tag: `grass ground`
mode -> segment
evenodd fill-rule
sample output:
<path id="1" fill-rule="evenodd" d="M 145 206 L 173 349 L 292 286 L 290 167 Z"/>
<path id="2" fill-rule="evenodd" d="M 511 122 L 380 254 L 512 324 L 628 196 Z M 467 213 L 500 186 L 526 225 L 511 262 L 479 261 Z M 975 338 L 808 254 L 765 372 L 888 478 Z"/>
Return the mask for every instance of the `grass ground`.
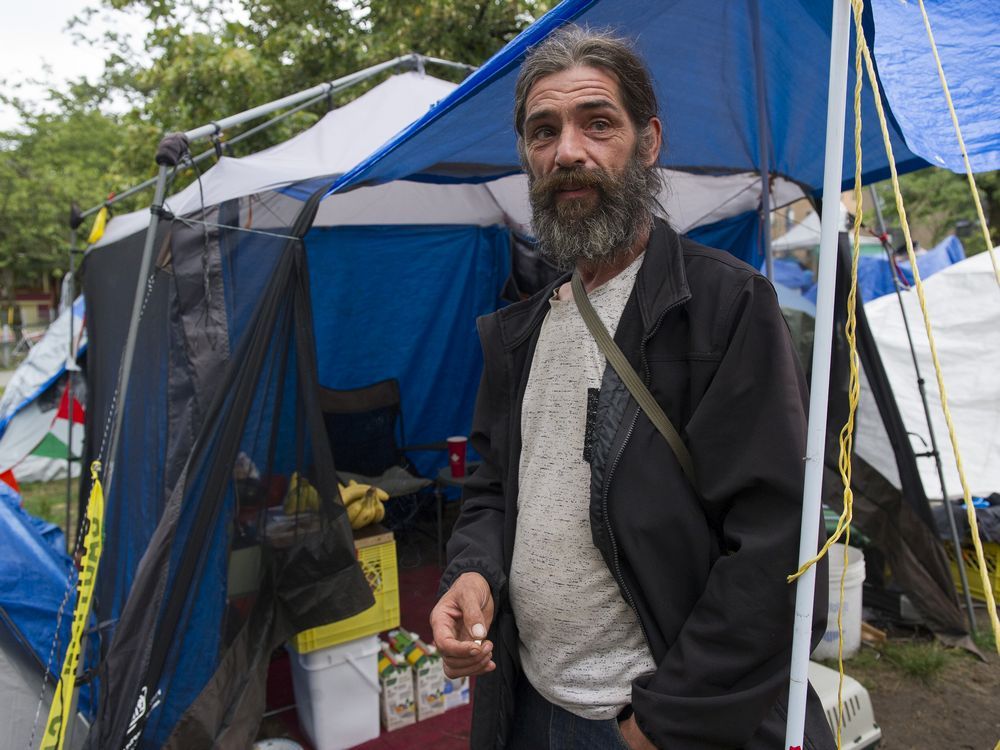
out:
<path id="1" fill-rule="evenodd" d="M 63 479 L 51 482 L 33 483 L 21 483 L 20 488 L 24 507 L 30 514 L 56 524 L 66 532 L 67 528 L 66 504 L 67 494 L 67 481 Z M 70 519 L 69 528 L 75 531 L 77 524 L 77 516 L 79 492 L 79 478 L 74 478 L 71 483 L 70 501 Z"/>
<path id="2" fill-rule="evenodd" d="M 978 618 L 980 633 L 974 638 L 985 660 L 963 650 L 946 648 L 924 636 L 894 637 L 877 649 L 866 646 L 852 659 L 845 663 L 845 673 L 856 679 L 869 691 L 876 720 L 883 732 L 879 750 L 937 750 L 942 749 L 994 750 L 1000 739 L 1000 714 L 997 710 L 997 697 L 1000 693 L 1000 658 L 996 651 L 985 613 L 981 609 Z M 825 665 L 836 670 L 836 661 Z"/>

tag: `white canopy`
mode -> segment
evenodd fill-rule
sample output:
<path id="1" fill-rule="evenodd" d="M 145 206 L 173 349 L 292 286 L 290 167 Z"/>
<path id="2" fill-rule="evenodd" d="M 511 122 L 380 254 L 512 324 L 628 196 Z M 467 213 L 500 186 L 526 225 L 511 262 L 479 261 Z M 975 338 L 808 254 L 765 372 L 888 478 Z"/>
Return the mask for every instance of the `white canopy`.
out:
<path id="1" fill-rule="evenodd" d="M 309 129 L 283 143 L 244 158 L 223 157 L 199 180 L 164 201 L 173 214 L 184 216 L 227 200 L 279 188 L 311 178 L 340 175 L 356 165 L 429 110 L 456 85 L 413 71 L 391 77 L 341 108 L 331 111 Z M 481 184 L 439 184 L 399 181 L 328 197 L 319 206 L 314 226 L 399 224 L 457 224 L 486 226 L 506 223 L 518 232 L 531 233 L 526 178 L 519 173 Z M 674 227 L 681 232 L 756 208 L 760 201 L 760 177 L 754 173 L 706 175 L 664 170 L 667 186 L 660 199 Z M 145 209 L 113 218 L 97 248 L 147 229 L 150 213 Z M 773 180 L 771 204 L 781 206 L 803 196 L 800 187 L 779 177 Z"/>
<path id="2" fill-rule="evenodd" d="M 821 224 L 820 217 L 815 211 L 811 211 L 802 221 L 796 224 L 786 233 L 772 240 L 771 247 L 773 251 L 783 251 L 804 248 L 818 248 L 820 243 L 820 232 Z M 853 232 L 853 225 L 849 220 L 847 207 L 841 202 L 840 207 L 840 230 Z M 882 247 L 878 239 L 862 232 L 859 244 L 863 246 L 873 246 Z"/>
<path id="3" fill-rule="evenodd" d="M 988 253 L 981 253 L 944 269 L 926 281 L 924 287 L 938 355 L 941 362 L 951 415 L 954 421 L 965 471 L 974 497 L 1000 491 L 1000 305 L 1000 294 Z M 930 438 L 897 297 L 893 294 L 880 297 L 865 305 L 865 310 L 906 428 L 916 453 L 930 450 Z M 933 428 L 942 460 L 948 496 L 961 498 L 962 490 L 946 426 L 916 290 L 903 292 L 903 301 L 926 390 Z M 891 448 L 866 381 L 862 378 L 862 390 L 857 422 L 856 452 L 899 488 L 900 483 Z M 933 458 L 917 458 L 921 479 L 929 499 L 943 497 Z"/>

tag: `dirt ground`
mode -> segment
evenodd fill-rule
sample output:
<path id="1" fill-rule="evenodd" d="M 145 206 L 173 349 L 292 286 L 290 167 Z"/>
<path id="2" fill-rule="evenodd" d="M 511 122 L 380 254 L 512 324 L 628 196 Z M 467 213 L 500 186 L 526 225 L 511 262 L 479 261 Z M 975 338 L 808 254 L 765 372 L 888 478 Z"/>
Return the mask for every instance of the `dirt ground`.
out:
<path id="1" fill-rule="evenodd" d="M 1000 658 L 995 651 L 982 650 L 987 661 L 983 662 L 973 655 L 955 650 L 944 650 L 943 664 L 931 675 L 917 675 L 906 661 L 906 646 L 895 649 L 890 641 L 890 648 L 881 652 L 865 647 L 856 659 L 845 662 L 845 672 L 863 684 L 871 695 L 876 720 L 884 735 L 879 750 L 995 750 L 1000 744 Z"/>

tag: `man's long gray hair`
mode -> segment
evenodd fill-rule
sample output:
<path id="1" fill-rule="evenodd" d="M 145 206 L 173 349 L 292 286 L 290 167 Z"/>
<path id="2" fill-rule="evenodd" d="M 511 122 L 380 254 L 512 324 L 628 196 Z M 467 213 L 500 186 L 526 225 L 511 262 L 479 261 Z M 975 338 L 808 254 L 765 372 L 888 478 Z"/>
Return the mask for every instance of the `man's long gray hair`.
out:
<path id="1" fill-rule="evenodd" d="M 655 90 L 648 70 L 628 41 L 605 31 L 592 31 L 569 24 L 553 33 L 529 52 L 521 68 L 515 91 L 515 125 L 520 158 L 532 184 L 532 203 L 534 228 L 542 252 L 560 267 L 571 267 L 578 258 L 594 263 L 610 262 L 619 252 L 630 249 L 636 238 L 648 231 L 655 213 L 664 213 L 658 197 L 663 187 L 661 175 L 655 164 L 647 168 L 643 162 L 654 142 L 655 133 L 649 121 L 658 114 Z M 569 179 L 570 171 L 560 170 L 544 179 L 532 174 L 528 166 L 524 141 L 524 123 L 528 93 L 539 79 L 578 66 L 588 66 L 607 71 L 617 80 L 623 105 L 638 135 L 636 150 L 621 175 L 597 174 L 593 186 L 600 191 L 602 200 L 599 209 L 590 216 L 578 216 L 557 207 L 546 196 L 561 171 Z M 575 183 L 584 178 L 580 170 L 573 170 Z"/>
<path id="2" fill-rule="evenodd" d="M 650 119 L 658 116 L 658 106 L 654 87 L 649 71 L 628 40 L 614 35 L 610 32 L 585 29 L 574 25 L 567 25 L 552 33 L 541 43 L 530 50 L 523 63 L 516 83 L 514 120 L 520 149 L 523 155 L 524 123 L 527 97 L 532 87 L 540 78 L 579 66 L 586 66 L 605 70 L 617 79 L 624 106 L 640 136 L 640 144 L 643 152 L 647 151 L 652 134 L 649 125 Z"/>

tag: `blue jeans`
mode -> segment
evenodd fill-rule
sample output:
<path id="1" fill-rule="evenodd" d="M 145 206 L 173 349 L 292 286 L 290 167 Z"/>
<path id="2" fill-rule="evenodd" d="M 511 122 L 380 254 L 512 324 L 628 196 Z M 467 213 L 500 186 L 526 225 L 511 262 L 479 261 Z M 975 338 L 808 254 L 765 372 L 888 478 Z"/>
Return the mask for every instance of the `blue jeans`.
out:
<path id="1" fill-rule="evenodd" d="M 519 679 L 516 695 L 512 739 L 508 747 L 512 750 L 628 750 L 628 746 L 620 731 L 617 719 L 601 720 L 590 720 L 579 717 L 549 702 L 536 691 L 523 673 Z"/>

